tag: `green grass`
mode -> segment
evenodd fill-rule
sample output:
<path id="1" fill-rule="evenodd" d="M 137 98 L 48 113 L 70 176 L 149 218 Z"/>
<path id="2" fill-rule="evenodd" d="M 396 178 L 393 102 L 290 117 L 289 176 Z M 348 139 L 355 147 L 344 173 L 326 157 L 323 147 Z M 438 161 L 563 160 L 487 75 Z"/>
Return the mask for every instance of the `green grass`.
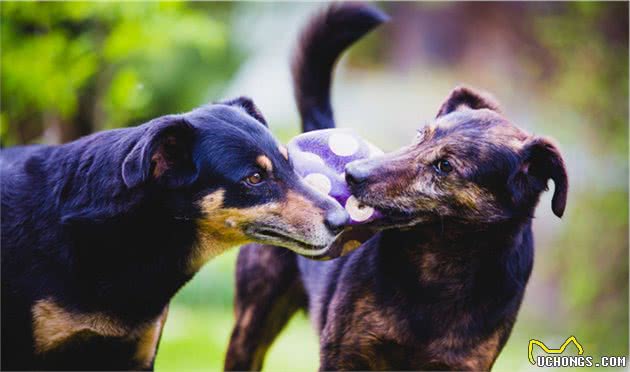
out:
<path id="1" fill-rule="evenodd" d="M 179 292 L 171 304 L 167 321 L 164 330 L 155 366 L 157 371 L 215 371 L 222 370 L 225 354 L 234 320 L 232 306 L 234 282 L 234 270 L 237 250 L 233 250 L 217 258 L 205 266 L 201 272 Z M 264 365 L 266 371 L 315 371 L 319 363 L 317 338 L 304 314 L 300 313 L 294 316 L 268 352 Z"/>
<path id="2" fill-rule="evenodd" d="M 210 309 L 192 309 L 179 305 L 173 305 L 170 310 L 156 361 L 156 370 L 173 371 L 184 370 L 188 371 L 203 370 L 221 370 L 223 357 L 233 319 L 230 313 L 223 311 L 214 311 Z"/>
<path id="3" fill-rule="evenodd" d="M 209 309 L 191 309 L 176 305 L 171 308 L 156 362 L 156 370 L 161 371 L 195 371 L 222 370 L 225 353 L 234 319 L 232 313 L 225 311 L 216 311 Z M 286 370 L 297 371 L 313 371 L 317 369 L 318 363 L 318 350 L 316 337 L 304 315 L 300 314 L 292 318 L 285 330 L 275 342 L 267 355 L 265 362 L 265 370 L 270 371 Z"/>
<path id="4" fill-rule="evenodd" d="M 232 311 L 219 311 L 208 308 L 188 307 L 174 304 L 171 308 L 156 363 L 156 371 L 222 371 L 225 353 L 234 319 Z M 267 355 L 264 366 L 265 371 L 316 371 L 319 365 L 318 348 L 316 336 L 308 320 L 303 314 L 299 314 L 293 317 L 285 329 L 276 340 Z M 527 359 L 528 330 L 525 325 L 517 327 L 505 348 L 499 357 L 493 369 L 495 371 L 533 371 L 541 369 L 530 364 Z M 563 368 L 562 371 L 574 371 L 586 369 Z M 568 354 L 574 355 L 573 350 L 568 350 Z M 607 368 L 612 371 L 620 369 Z"/>

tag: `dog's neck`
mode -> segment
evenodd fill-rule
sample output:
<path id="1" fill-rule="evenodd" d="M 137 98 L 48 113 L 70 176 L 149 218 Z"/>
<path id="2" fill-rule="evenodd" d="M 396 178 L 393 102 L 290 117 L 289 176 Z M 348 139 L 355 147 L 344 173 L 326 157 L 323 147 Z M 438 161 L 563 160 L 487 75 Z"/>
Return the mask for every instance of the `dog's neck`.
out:
<path id="1" fill-rule="evenodd" d="M 191 255 L 197 242 L 195 235 L 196 229 L 194 219 L 181 219 L 164 210 L 146 209 L 141 207 L 130 216 L 115 218 L 95 224 L 89 224 L 70 227 L 76 243 L 72 250 L 73 262 L 72 277 L 78 291 L 82 293 L 81 297 L 91 299 L 92 303 L 88 304 L 96 309 L 105 308 L 116 314 L 126 314 L 132 322 L 134 317 L 140 319 L 152 313 L 159 313 L 168 303 L 171 298 L 195 273 L 189 270 Z M 107 282 L 107 286 L 98 285 Z"/>
<path id="2" fill-rule="evenodd" d="M 383 233 L 380 244 L 381 254 L 392 268 L 397 267 L 407 285 L 411 279 L 421 289 L 436 289 L 437 292 L 429 291 L 434 300 L 456 301 L 461 297 L 469 298 L 472 291 L 481 295 L 492 293 L 493 298 L 504 293 L 508 295 L 513 292 L 514 286 L 524 286 L 529 273 L 509 273 L 511 266 L 521 266 L 511 262 L 525 255 L 522 250 L 531 249 L 531 221 L 525 220 L 485 226 L 464 226 L 459 224 L 446 222 L 435 225 L 416 226 L 403 230 L 390 230 Z M 483 287 L 487 290 L 475 291 Z"/>

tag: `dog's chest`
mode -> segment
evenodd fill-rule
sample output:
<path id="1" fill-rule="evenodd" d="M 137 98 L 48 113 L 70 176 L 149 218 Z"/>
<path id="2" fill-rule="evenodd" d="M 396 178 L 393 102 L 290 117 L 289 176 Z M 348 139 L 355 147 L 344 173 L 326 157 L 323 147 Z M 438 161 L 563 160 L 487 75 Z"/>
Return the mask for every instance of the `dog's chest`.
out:
<path id="1" fill-rule="evenodd" d="M 161 333 L 167 314 L 167 307 L 158 317 L 138 325 L 130 326 L 106 314 L 97 312 L 83 313 L 67 309 L 51 299 L 37 301 L 32 308 L 32 324 L 35 356 L 43 361 L 47 367 L 52 366 L 64 369 L 77 367 L 82 368 L 89 368 L 93 366 L 115 369 L 142 369 L 151 368 Z"/>
<path id="2" fill-rule="evenodd" d="M 352 305 L 339 296 L 334 296 L 329 305 L 326 323 L 321 334 L 322 344 L 339 350 L 354 365 L 364 365 L 355 358 L 368 363 L 371 369 L 382 370 L 427 370 L 444 369 L 467 370 L 486 370 L 491 367 L 502 346 L 502 327 L 486 336 L 481 336 L 468 333 L 469 327 L 474 320 L 470 314 L 455 314 L 445 316 L 449 310 L 410 303 L 400 298 L 398 302 L 379 302 L 373 293 L 365 293 L 353 299 Z"/>

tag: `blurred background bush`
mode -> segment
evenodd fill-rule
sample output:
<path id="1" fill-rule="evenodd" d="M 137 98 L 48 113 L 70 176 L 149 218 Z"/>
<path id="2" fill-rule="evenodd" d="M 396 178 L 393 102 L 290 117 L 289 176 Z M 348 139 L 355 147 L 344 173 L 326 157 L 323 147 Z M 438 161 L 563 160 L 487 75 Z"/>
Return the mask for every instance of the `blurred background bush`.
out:
<path id="1" fill-rule="evenodd" d="M 408 143 L 417 128 L 431 121 L 444 97 L 456 84 L 465 83 L 491 92 L 502 102 L 505 115 L 527 130 L 557 139 L 568 166 L 571 183 L 567 212 L 561 221 L 550 212 L 550 192 L 541 201 L 534 224 L 537 242 L 535 267 L 513 335 L 496 363 L 496 370 L 528 370 L 527 341 L 533 337 L 558 346 L 570 335 L 576 335 L 588 355 L 626 355 L 628 345 L 628 3 L 382 3 L 392 20 L 355 46 L 337 68 L 333 100 L 339 126 L 353 128 L 387 151 Z M 282 142 L 298 132 L 299 121 L 292 97 L 288 61 L 299 27 L 323 4 L 311 3 L 23 3 L 1 2 L 1 80 L 0 143 L 3 147 L 31 143 L 62 143 L 99 130 L 136 125 L 159 115 L 185 111 L 207 102 L 238 95 L 252 96 Z M 232 303 L 236 249 L 208 264 L 174 299 L 157 360 L 157 370 L 220 370 L 233 320 Z M 304 315 L 297 315 L 271 349 L 265 369 L 314 371 L 318 364 L 317 339 Z"/>

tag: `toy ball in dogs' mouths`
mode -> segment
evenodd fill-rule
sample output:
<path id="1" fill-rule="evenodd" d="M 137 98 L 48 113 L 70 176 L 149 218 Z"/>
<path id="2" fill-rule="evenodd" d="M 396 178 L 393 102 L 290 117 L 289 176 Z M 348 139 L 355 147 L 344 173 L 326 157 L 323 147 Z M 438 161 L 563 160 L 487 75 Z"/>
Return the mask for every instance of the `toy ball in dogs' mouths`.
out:
<path id="1" fill-rule="evenodd" d="M 304 133 L 293 138 L 287 145 L 289 157 L 296 171 L 306 182 L 319 191 L 332 197 L 345 207 L 351 219 L 348 225 L 332 244 L 324 258 L 335 258 L 355 249 L 372 236 L 377 230 L 363 225 L 382 217 L 379 212 L 368 206 L 362 206 L 352 194 L 345 180 L 345 166 L 352 161 L 369 158 L 383 153 L 380 149 L 356 135 L 351 129 L 326 129 Z"/>

